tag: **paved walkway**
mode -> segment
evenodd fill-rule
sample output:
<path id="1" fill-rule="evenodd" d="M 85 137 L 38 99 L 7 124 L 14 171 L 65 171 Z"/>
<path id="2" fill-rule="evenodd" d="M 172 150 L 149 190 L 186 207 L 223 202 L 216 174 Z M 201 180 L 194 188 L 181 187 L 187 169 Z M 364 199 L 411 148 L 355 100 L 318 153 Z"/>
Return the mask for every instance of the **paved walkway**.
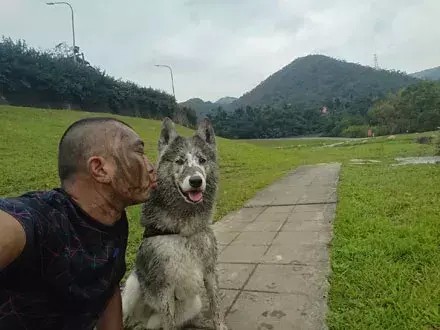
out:
<path id="1" fill-rule="evenodd" d="M 332 225 L 336 204 L 336 189 L 340 167 L 339 164 L 325 164 L 314 166 L 302 166 L 290 175 L 260 192 L 242 209 L 227 216 L 213 226 L 220 245 L 219 268 L 219 279 L 223 298 L 222 306 L 226 313 L 226 322 L 230 330 L 244 330 L 325 329 L 326 298 L 327 292 L 327 276 L 329 272 L 328 247 L 331 237 Z"/>

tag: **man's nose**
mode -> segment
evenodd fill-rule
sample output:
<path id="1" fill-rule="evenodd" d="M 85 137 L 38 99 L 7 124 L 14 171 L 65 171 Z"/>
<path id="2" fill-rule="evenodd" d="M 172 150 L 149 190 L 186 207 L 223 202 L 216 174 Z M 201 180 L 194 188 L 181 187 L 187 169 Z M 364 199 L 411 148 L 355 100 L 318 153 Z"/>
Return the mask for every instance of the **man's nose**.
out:
<path id="1" fill-rule="evenodd" d="M 147 170 L 149 179 L 151 186 L 153 189 L 157 187 L 157 172 L 153 164 L 151 164 L 148 160 L 147 162 Z"/>

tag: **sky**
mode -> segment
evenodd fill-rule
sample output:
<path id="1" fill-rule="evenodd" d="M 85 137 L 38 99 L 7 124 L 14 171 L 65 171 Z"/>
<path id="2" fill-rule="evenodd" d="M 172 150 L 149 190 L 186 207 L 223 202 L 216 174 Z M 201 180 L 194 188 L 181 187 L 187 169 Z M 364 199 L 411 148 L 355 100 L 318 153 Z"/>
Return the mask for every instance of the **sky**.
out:
<path id="1" fill-rule="evenodd" d="M 221 0 L 69 0 L 75 11 L 76 43 L 90 63 L 101 68 L 114 77 L 132 81 L 140 85 L 172 93 L 169 70 L 153 65 L 166 64 L 173 68 L 176 98 L 180 102 L 193 97 L 214 101 L 223 96 L 240 96 L 295 59 L 310 54 L 321 54 L 365 65 L 373 66 L 373 54 L 377 54 L 380 68 L 399 70 L 410 73 L 440 65 L 440 30 L 438 23 L 440 8 L 440 0 Z M 72 43 L 70 9 L 65 5 L 50 6 L 39 0 L 0 0 L 0 34 L 15 39 L 24 39 L 29 46 L 40 49 L 51 49 L 61 42 Z"/>

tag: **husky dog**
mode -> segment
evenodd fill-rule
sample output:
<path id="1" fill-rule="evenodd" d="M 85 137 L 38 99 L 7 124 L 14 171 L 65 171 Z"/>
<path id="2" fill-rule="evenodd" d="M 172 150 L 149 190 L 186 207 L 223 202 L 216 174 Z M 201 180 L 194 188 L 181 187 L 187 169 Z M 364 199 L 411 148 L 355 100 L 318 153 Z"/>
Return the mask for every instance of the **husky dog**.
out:
<path id="1" fill-rule="evenodd" d="M 178 135 L 172 121 L 167 118 L 163 121 L 158 147 L 159 151 L 158 168 L 158 187 L 144 204 L 142 209 L 141 224 L 145 227 L 144 236 L 138 251 L 134 269 L 128 277 L 122 298 L 123 304 L 124 325 L 130 327 L 138 326 L 142 329 L 158 329 L 171 330 L 180 328 L 200 313 L 202 307 L 201 296 L 204 286 L 209 301 L 210 313 L 215 329 L 227 330 L 219 304 L 218 282 L 216 273 L 217 253 L 217 242 L 211 227 L 213 209 L 217 191 L 218 179 L 218 170 L 215 134 L 211 124 L 206 120 L 200 124 L 195 135 L 187 138 Z"/>

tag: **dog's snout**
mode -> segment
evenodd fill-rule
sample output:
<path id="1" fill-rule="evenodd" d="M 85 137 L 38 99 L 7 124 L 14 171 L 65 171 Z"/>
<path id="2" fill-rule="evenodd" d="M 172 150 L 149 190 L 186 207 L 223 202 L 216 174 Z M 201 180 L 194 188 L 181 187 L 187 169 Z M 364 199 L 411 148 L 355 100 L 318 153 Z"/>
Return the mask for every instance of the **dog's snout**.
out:
<path id="1" fill-rule="evenodd" d="M 189 179 L 190 186 L 193 188 L 200 188 L 202 184 L 202 178 L 198 175 L 194 175 L 196 176 L 191 176 Z"/>

